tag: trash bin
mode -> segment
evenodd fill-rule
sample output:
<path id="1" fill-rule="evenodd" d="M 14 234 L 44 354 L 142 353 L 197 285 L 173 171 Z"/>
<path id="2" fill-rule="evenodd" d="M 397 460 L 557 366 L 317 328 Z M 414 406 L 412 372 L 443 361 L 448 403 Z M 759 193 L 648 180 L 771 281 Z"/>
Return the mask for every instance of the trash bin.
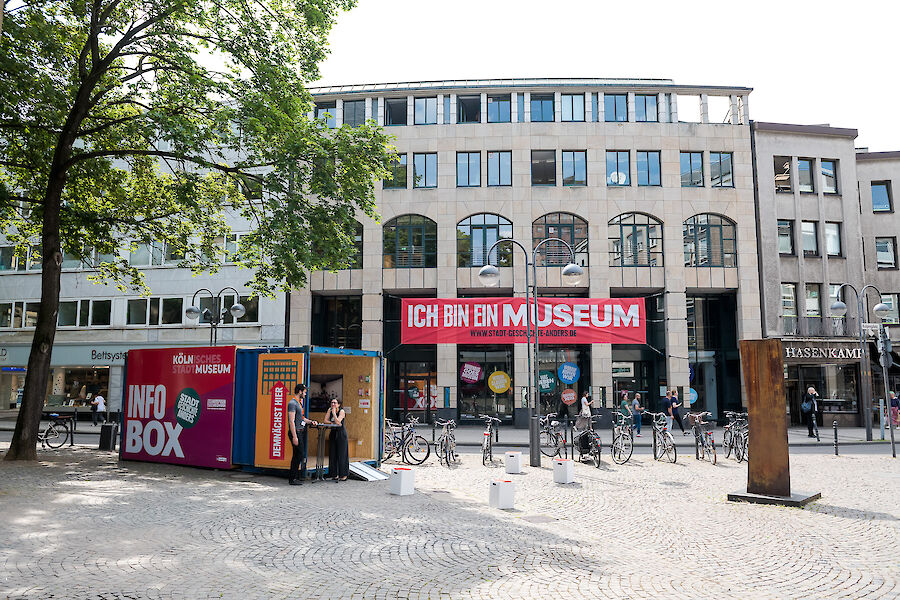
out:
<path id="1" fill-rule="evenodd" d="M 99 450 L 115 451 L 117 442 L 118 432 L 118 423 L 105 423 L 101 425 L 99 446 Z"/>

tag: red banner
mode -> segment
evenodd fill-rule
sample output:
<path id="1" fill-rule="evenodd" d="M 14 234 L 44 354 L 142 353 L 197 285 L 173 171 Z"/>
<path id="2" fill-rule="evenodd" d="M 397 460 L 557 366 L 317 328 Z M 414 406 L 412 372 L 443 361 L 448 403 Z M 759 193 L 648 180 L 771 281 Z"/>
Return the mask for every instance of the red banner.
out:
<path id="1" fill-rule="evenodd" d="M 527 343 L 526 330 L 529 319 L 524 298 L 483 298 L 449 299 L 409 298 L 402 300 L 401 329 L 401 344 L 418 344 L 452 343 L 461 344 Z M 538 298 L 537 308 L 532 304 L 531 323 L 537 323 L 540 343 L 586 344 L 591 343 L 646 344 L 645 304 L 643 298 L 590 299 L 584 298 Z"/>

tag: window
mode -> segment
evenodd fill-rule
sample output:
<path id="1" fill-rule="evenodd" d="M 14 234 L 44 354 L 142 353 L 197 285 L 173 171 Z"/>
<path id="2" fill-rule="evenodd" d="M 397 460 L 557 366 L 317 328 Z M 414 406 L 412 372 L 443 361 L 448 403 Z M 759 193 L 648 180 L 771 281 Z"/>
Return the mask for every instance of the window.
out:
<path id="1" fill-rule="evenodd" d="M 78 321 L 77 315 L 79 302 L 75 301 L 60 301 L 59 304 L 57 325 L 61 327 L 73 327 L 77 325 Z"/>
<path id="2" fill-rule="evenodd" d="M 407 154 L 399 154 L 394 156 L 389 169 L 390 173 L 387 178 L 383 181 L 383 189 L 407 189 Z"/>
<path id="3" fill-rule="evenodd" d="M 825 225 L 825 230 L 826 252 L 829 257 L 838 257 L 842 256 L 841 231 L 841 224 L 837 222 L 827 222 Z"/>
<path id="4" fill-rule="evenodd" d="M 512 267 L 513 244 L 504 244 L 500 246 L 488 257 L 488 252 L 493 244 L 499 240 L 512 238 L 512 223 L 500 215 L 485 213 L 471 216 L 459 222 L 457 226 L 457 254 L 459 267 L 479 267 L 489 264 L 499 267 Z"/>
<path id="5" fill-rule="evenodd" d="M 530 99 L 530 118 L 531 122 L 552 122 L 555 120 L 554 107 L 554 96 L 551 94 L 541 95 L 543 94 L 531 94 Z"/>
<path id="6" fill-rule="evenodd" d="M 702 152 L 680 152 L 681 179 L 681 187 L 703 187 L 704 183 L 702 157 Z"/>
<path id="7" fill-rule="evenodd" d="M 511 151 L 492 151 L 487 153 L 488 182 L 488 186 L 511 186 Z"/>
<path id="8" fill-rule="evenodd" d="M 736 230 L 734 222 L 718 215 L 710 214 L 701 214 L 684 221 L 683 234 L 685 266 L 697 267 L 701 266 L 714 267 L 736 267 Z"/>
<path id="9" fill-rule="evenodd" d="M 785 317 L 797 317 L 796 296 L 796 284 L 792 283 L 781 283 L 782 309 L 782 315 Z"/>
<path id="10" fill-rule="evenodd" d="M 819 256 L 818 240 L 817 235 L 817 222 L 813 221 L 802 221 L 801 228 L 801 235 L 803 255 L 806 257 L 814 257 Z"/>
<path id="11" fill-rule="evenodd" d="M 591 122 L 598 122 L 598 93 L 594 92 L 596 93 L 591 93 Z"/>
<path id="12" fill-rule="evenodd" d="M 604 110 L 605 122 L 627 122 L 628 118 L 627 109 L 627 94 L 604 94 Z"/>
<path id="13" fill-rule="evenodd" d="M 837 161 L 833 160 L 821 160 L 821 169 L 823 181 L 823 192 L 825 193 L 838 194 L 837 179 Z"/>
<path id="14" fill-rule="evenodd" d="M 330 296 L 312 295 L 312 343 L 316 345 L 360 349 L 362 336 L 362 296 Z"/>
<path id="15" fill-rule="evenodd" d="M 802 159 L 798 159 L 798 188 L 801 193 L 811 193 L 815 191 L 813 179 L 813 159 Z"/>
<path id="16" fill-rule="evenodd" d="M 480 152 L 457 152 L 457 187 L 476 187 L 480 186 Z"/>
<path id="17" fill-rule="evenodd" d="M 457 123 L 479 123 L 481 120 L 481 99 L 479 95 L 473 96 L 457 96 Z"/>
<path id="18" fill-rule="evenodd" d="M 425 98 L 414 98 L 414 121 L 416 125 L 437 124 L 437 97 L 427 97 Z"/>
<path id="19" fill-rule="evenodd" d="M 395 99 L 384 99 L 384 106 L 385 116 L 384 121 L 386 126 L 403 126 L 407 125 L 407 98 L 397 98 Z"/>
<path id="20" fill-rule="evenodd" d="M 561 94 L 561 121 L 566 122 L 582 122 L 585 120 L 584 115 L 584 94 Z"/>
<path id="21" fill-rule="evenodd" d="M 164 264 L 169 265 L 176 265 L 183 261 L 185 256 L 183 251 L 177 249 L 170 244 L 166 243 L 165 245 Z"/>
<path id="22" fill-rule="evenodd" d="M 354 248 L 355 252 L 349 264 L 349 268 L 354 269 L 361 269 L 363 265 L 363 225 L 356 221 L 354 228 Z"/>
<path id="23" fill-rule="evenodd" d="M 807 283 L 805 287 L 805 315 L 808 317 L 821 317 L 820 284 L 816 283 Z"/>
<path id="24" fill-rule="evenodd" d="M 230 307 L 239 302 L 245 309 L 245 314 L 241 317 L 237 319 L 237 323 L 257 323 L 259 320 L 259 296 L 247 296 L 241 295 L 236 299 L 234 294 L 222 296 L 222 306 L 225 310 L 225 314 L 223 320 L 223 324 L 234 324 L 235 320 L 233 316 L 230 312 Z"/>
<path id="25" fill-rule="evenodd" d="M 23 323 L 23 327 L 36 327 L 40 309 L 40 301 L 35 301 L 33 302 L 27 302 L 24 304 Z"/>
<path id="26" fill-rule="evenodd" d="M 154 297 L 150 298 L 129 299 L 127 309 L 127 325 L 147 325 L 151 326 L 168 325 L 183 325 L 184 298 L 174 297 L 164 298 Z M 207 308 L 213 311 L 213 299 L 209 297 L 200 298 L 200 310 Z M 209 323 L 208 319 L 201 317 L 201 323 Z"/>
<path id="27" fill-rule="evenodd" d="M 608 224 L 608 235 L 610 259 L 610 266 L 616 267 L 639 266 L 663 266 L 663 240 L 662 223 L 653 217 L 642 213 L 626 213 L 613 218 Z"/>
<path id="28" fill-rule="evenodd" d="M 165 250 L 165 242 L 154 241 L 150 244 L 140 244 L 130 251 L 129 264 L 133 266 L 139 266 L 160 265 L 164 264 Z"/>
<path id="29" fill-rule="evenodd" d="M 504 95 L 489 95 L 487 99 L 488 107 L 488 122 L 493 123 L 503 123 L 510 122 L 511 118 L 511 96 L 508 94 Z"/>
<path id="30" fill-rule="evenodd" d="M 586 151 L 562 151 L 562 173 L 564 186 L 583 186 L 587 184 L 586 179 Z"/>
<path id="31" fill-rule="evenodd" d="M 91 326 L 109 326 L 111 323 L 111 300 L 91 300 L 91 311 L 90 320 Z"/>
<path id="32" fill-rule="evenodd" d="M 789 156 L 774 156 L 773 160 L 775 192 L 784 192 L 791 193 L 792 187 L 790 173 L 791 159 Z"/>
<path id="33" fill-rule="evenodd" d="M 779 253 L 782 255 L 795 255 L 794 240 L 794 222 L 790 220 L 778 220 L 778 241 Z"/>
<path id="34" fill-rule="evenodd" d="M 316 103 L 316 119 L 325 121 L 325 123 L 328 128 L 332 128 L 336 127 L 336 102 L 330 102 Z"/>
<path id="35" fill-rule="evenodd" d="M 724 152 L 710 152 L 711 187 L 734 187 L 733 176 L 733 154 Z"/>
<path id="36" fill-rule="evenodd" d="M 517 122 L 525 122 L 525 98 L 524 93 L 517 93 Z"/>
<path id="37" fill-rule="evenodd" d="M 893 212 L 891 182 L 889 181 L 872 181 L 871 188 L 873 208 L 873 212 Z"/>
<path id="38" fill-rule="evenodd" d="M 241 233 L 228 233 L 222 240 L 224 255 L 224 262 L 227 264 L 233 264 L 239 262 L 240 258 L 240 239 L 247 234 Z"/>
<path id="39" fill-rule="evenodd" d="M 629 153 L 628 151 L 607 150 L 606 153 L 606 182 L 608 186 L 630 186 L 630 176 Z"/>
<path id="40" fill-rule="evenodd" d="M 437 233 L 436 223 L 426 217 L 419 215 L 405 215 L 394 218 L 383 226 L 383 268 L 436 267 Z"/>
<path id="41" fill-rule="evenodd" d="M 533 222 L 533 245 L 535 246 L 543 240 L 550 238 L 558 238 L 563 240 L 571 247 L 575 254 L 574 263 L 583 266 L 588 266 L 588 223 L 574 214 L 558 212 L 544 215 Z M 538 252 L 536 266 L 564 266 L 572 261 L 572 257 L 567 248 L 558 242 L 548 242 L 542 246 Z"/>
<path id="42" fill-rule="evenodd" d="M 881 302 L 885 304 L 891 309 L 888 315 L 881 321 L 885 324 L 900 324 L 900 298 L 900 294 L 881 294 Z"/>
<path id="43" fill-rule="evenodd" d="M 351 127 L 357 127 L 363 125 L 365 122 L 365 100 L 355 100 L 353 101 L 345 101 L 343 104 L 343 125 Z"/>
<path id="44" fill-rule="evenodd" d="M 531 158 L 532 186 L 549 185 L 556 185 L 556 179 L 555 150 L 531 150 Z"/>
<path id="45" fill-rule="evenodd" d="M 658 122 L 657 98 L 656 94 L 635 94 L 635 117 L 637 122 Z"/>
<path id="46" fill-rule="evenodd" d="M 443 124 L 451 124 L 451 99 L 449 94 L 443 96 Z"/>
<path id="47" fill-rule="evenodd" d="M 0 271 L 14 270 L 15 266 L 15 248 L 12 246 L 0 246 Z"/>
<path id="48" fill-rule="evenodd" d="M 896 237 L 877 237 L 875 240 L 877 266 L 878 269 L 897 269 L 896 242 Z"/>
<path id="49" fill-rule="evenodd" d="M 414 171 L 413 176 L 414 188 L 433 188 L 437 187 L 437 153 L 418 153 L 414 155 Z"/>
<path id="50" fill-rule="evenodd" d="M 661 186 L 660 151 L 637 151 L 637 182 L 638 186 Z"/>
<path id="51" fill-rule="evenodd" d="M 148 299 L 144 298 L 138 299 L 129 299 L 127 304 L 126 325 L 143 325 L 147 324 Z"/>

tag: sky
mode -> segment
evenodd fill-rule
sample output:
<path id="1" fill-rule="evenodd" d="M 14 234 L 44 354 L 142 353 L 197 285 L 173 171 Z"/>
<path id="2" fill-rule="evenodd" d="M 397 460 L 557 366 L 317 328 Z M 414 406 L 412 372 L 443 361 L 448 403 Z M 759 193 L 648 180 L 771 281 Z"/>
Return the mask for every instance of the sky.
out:
<path id="1" fill-rule="evenodd" d="M 895 64 L 900 51 L 894 43 L 900 21 L 900 2 L 861 0 L 853 2 L 791 0 L 717 1 L 593 0 L 359 0 L 354 10 L 341 14 L 329 38 L 331 54 L 320 66 L 320 85 L 461 79 L 542 77 L 655 78 L 671 79 L 677 84 L 741 86 L 753 88 L 749 102 L 751 120 L 852 127 L 860 132 L 855 145 L 874 151 L 900 150 L 900 72 Z"/>

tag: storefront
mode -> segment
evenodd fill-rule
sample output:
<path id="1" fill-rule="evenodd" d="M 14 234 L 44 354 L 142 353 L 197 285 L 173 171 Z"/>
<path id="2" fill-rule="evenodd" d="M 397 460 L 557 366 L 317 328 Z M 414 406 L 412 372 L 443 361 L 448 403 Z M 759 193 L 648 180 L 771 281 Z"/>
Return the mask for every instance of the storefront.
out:
<path id="1" fill-rule="evenodd" d="M 467 346 L 459 345 L 458 350 L 458 383 L 457 394 L 458 417 L 460 421 L 475 420 L 482 414 L 494 415 L 505 421 L 512 421 L 514 415 L 513 350 L 512 345 L 484 346 Z"/>
<path id="2" fill-rule="evenodd" d="M 579 410 L 578 401 L 583 393 L 591 390 L 591 354 L 589 345 L 582 346 L 540 346 L 539 351 L 539 388 L 542 414 L 554 413 L 574 418 Z M 596 398 L 595 406 L 604 406 L 603 398 Z"/>
<path id="3" fill-rule="evenodd" d="M 858 427 L 862 422 L 862 414 L 859 385 L 860 348 L 857 342 L 849 340 L 782 340 L 784 360 L 786 408 L 791 425 L 800 425 L 803 421 L 800 408 L 803 396 L 811 385 L 819 393 L 819 424 L 837 422 L 839 426 Z"/>

